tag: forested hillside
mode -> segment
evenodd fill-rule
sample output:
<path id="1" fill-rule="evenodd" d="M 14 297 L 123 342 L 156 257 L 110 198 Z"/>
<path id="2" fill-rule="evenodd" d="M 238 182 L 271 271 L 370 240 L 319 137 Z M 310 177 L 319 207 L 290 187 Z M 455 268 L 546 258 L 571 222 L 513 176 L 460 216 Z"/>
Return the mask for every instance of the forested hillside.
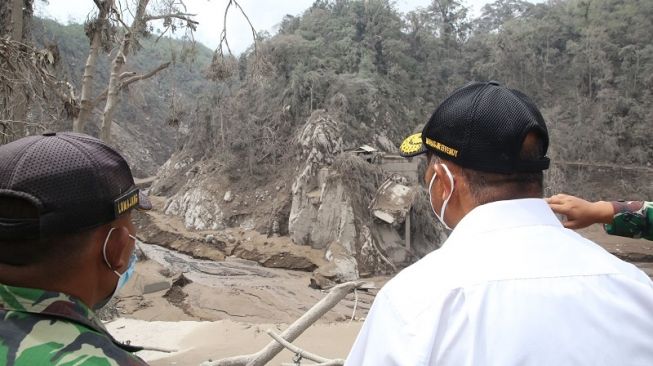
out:
<path id="1" fill-rule="evenodd" d="M 127 59 L 127 68 L 137 73 L 146 73 L 167 60 L 173 61 L 170 66 L 153 77 L 134 84 L 122 93 L 122 102 L 116 112 L 115 121 L 119 126 L 114 133 L 118 135 L 115 142 L 127 156 L 134 167 L 138 176 L 153 175 L 158 167 L 168 159 L 174 150 L 178 123 L 180 119 L 189 118 L 195 107 L 194 96 L 204 90 L 209 83 L 201 73 L 211 59 L 211 51 L 200 44 L 192 44 L 164 37 L 158 40 L 155 35 L 142 39 L 136 53 Z M 73 24 L 63 25 L 51 20 L 33 18 L 31 34 L 39 47 L 48 47 L 54 50 L 58 58 L 56 71 L 58 79 L 68 81 L 79 89 L 85 64 L 89 51 L 89 40 L 85 33 L 84 24 Z M 97 71 L 94 79 L 96 94 L 108 86 L 110 57 L 99 57 Z M 99 119 L 95 117 L 94 122 L 86 125 L 86 132 L 98 136 Z M 62 120 L 60 129 L 72 130 L 72 120 Z M 102 113 L 98 107 L 94 114 Z M 116 51 L 110 50 L 109 55 Z"/>
<path id="2" fill-rule="evenodd" d="M 353 1 L 337 0 L 318 0 L 300 17 L 287 16 L 281 20 L 278 34 L 263 38 L 258 46 L 236 60 L 214 59 L 213 68 L 218 80 L 204 98 L 177 158 L 192 156 L 194 160 L 215 159 L 223 171 L 232 172 L 234 176 L 264 177 L 278 171 L 296 156 L 294 137 L 314 110 L 323 109 L 339 121 L 345 148 L 367 143 L 389 151 L 386 136 L 396 145 L 403 136 L 423 125 L 438 102 L 454 88 L 472 80 L 495 80 L 528 93 L 540 105 L 551 131 L 550 155 L 555 163 L 549 181 L 555 190 L 585 190 L 577 193 L 627 195 L 651 193 L 651 183 L 626 183 L 650 175 L 650 163 L 653 159 L 653 46 L 653 2 L 646 0 L 561 0 L 535 4 L 519 0 L 499 0 L 484 7 L 480 17 L 472 20 L 459 0 L 436 0 L 427 8 L 401 15 L 388 0 Z M 608 179 L 610 175 L 620 178 L 619 187 L 596 184 L 595 178 Z M 624 170 L 621 166 L 645 167 Z"/>

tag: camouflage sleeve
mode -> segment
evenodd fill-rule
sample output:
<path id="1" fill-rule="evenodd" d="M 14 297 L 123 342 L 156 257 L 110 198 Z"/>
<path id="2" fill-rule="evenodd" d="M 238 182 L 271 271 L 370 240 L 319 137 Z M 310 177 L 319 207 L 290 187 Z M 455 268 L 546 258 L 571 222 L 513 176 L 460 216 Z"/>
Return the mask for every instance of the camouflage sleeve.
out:
<path id="1" fill-rule="evenodd" d="M 627 202 L 619 201 L 612 202 L 615 214 L 612 223 L 605 225 L 605 229 L 608 234 L 636 238 L 644 238 L 649 240 L 653 240 L 653 202 L 637 201 L 629 201 Z"/>
<path id="2" fill-rule="evenodd" d="M 5 324 L 0 329 L 4 336 L 0 340 L 0 365 L 15 366 L 33 366 L 37 365 L 54 366 L 148 366 L 143 360 L 113 345 L 104 336 L 75 323 L 53 319 L 43 320 L 17 312 L 11 312 L 8 316 L 12 318 L 9 324 L 5 318 Z M 29 334 L 20 334 L 21 329 L 29 329 Z M 12 330 L 13 334 L 6 334 L 8 330 Z"/>
<path id="3" fill-rule="evenodd" d="M 91 320 L 95 319 L 88 308 L 73 302 L 62 294 L 35 289 L 18 288 L 0 285 L 0 366 L 117 366 L 148 366 L 144 361 L 117 345 L 100 324 L 93 324 Z"/>

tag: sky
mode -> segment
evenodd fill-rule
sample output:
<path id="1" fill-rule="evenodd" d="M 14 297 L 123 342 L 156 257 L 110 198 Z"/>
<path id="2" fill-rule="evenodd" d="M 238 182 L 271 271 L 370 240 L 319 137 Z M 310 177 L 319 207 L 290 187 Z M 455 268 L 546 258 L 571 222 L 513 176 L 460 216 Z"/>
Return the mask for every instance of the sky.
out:
<path id="1" fill-rule="evenodd" d="M 286 14 L 301 15 L 315 0 L 239 0 L 238 2 L 247 14 L 257 31 L 267 30 L 271 35 L 276 33 L 278 25 Z M 229 0 L 184 0 L 189 13 L 197 14 L 196 19 L 200 23 L 194 35 L 194 39 L 213 49 L 217 47 L 223 26 L 222 22 L 225 8 Z M 81 23 L 94 11 L 95 6 L 92 0 L 50 0 L 46 2 L 36 1 L 36 15 L 43 17 L 53 18 L 62 23 Z M 237 10 L 232 7 L 227 22 L 228 41 L 233 53 L 239 53 L 246 49 L 252 42 L 252 35 L 245 20 Z M 396 5 L 399 10 L 404 13 L 419 7 L 426 7 L 431 0 L 395 0 Z M 478 16 L 483 5 L 494 0 L 463 0 L 471 11 L 470 16 Z"/>

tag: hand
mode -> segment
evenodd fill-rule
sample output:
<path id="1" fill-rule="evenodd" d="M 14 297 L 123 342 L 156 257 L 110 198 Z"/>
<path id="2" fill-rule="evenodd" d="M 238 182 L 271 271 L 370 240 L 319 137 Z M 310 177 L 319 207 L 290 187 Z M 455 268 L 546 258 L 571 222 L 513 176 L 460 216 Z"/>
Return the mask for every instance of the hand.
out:
<path id="1" fill-rule="evenodd" d="M 596 223 L 600 223 L 609 224 L 613 222 L 614 210 L 612 204 L 604 201 L 590 202 L 574 196 L 563 194 L 558 194 L 545 199 L 553 211 L 558 214 L 566 216 L 566 218 L 563 222 L 564 227 L 572 229 L 578 229 L 586 227 Z"/>

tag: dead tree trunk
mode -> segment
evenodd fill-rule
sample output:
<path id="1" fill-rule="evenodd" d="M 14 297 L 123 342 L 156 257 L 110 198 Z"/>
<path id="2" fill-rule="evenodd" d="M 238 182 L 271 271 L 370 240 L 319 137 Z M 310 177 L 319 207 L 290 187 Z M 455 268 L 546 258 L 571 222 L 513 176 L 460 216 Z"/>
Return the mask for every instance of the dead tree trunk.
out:
<path id="1" fill-rule="evenodd" d="M 85 125 L 89 119 L 94 106 L 92 92 L 93 94 L 93 79 L 95 74 L 98 55 L 102 46 L 102 36 L 103 30 L 107 25 L 110 12 L 114 5 L 114 0 L 107 0 L 103 2 L 96 2 L 99 12 L 92 29 L 89 52 L 84 69 L 80 94 L 80 110 L 73 122 L 73 131 L 83 133 Z"/>
<path id="2" fill-rule="evenodd" d="M 5 23 L 0 26 L 0 37 L 7 36 L 12 40 L 19 43 L 29 43 L 24 40 L 26 34 L 29 30 L 28 26 L 32 11 L 32 0 L 3 0 L 5 1 L 0 14 L 0 22 Z M 26 128 L 30 101 L 29 86 L 18 82 L 12 86 L 13 92 L 8 96 L 9 100 L 8 106 L 11 106 L 6 119 L 11 120 L 22 126 L 14 130 L 18 131 L 18 137 L 26 132 Z"/>
<path id="3" fill-rule="evenodd" d="M 149 0 L 139 0 L 132 24 L 125 32 L 121 46 L 118 52 L 112 62 L 111 71 L 107 93 L 107 98 L 102 118 L 100 139 L 107 143 L 111 143 L 111 126 L 115 109 L 119 102 L 120 82 L 120 76 L 131 46 L 132 39 L 135 35 L 134 33 L 140 31 L 145 23 L 145 13 Z"/>
<path id="4" fill-rule="evenodd" d="M 11 23 L 12 29 L 11 36 L 15 41 L 22 42 L 23 38 L 23 10 L 24 0 L 12 0 L 11 19 Z"/>
<path id="5" fill-rule="evenodd" d="M 125 60 L 130 41 L 131 33 L 127 32 L 124 36 L 121 46 L 112 62 L 110 77 L 107 92 L 107 97 L 102 119 L 100 138 L 106 143 L 110 143 L 111 137 L 111 126 L 115 109 L 119 101 L 120 86 L 120 82 L 119 78 L 123 67 L 125 63 Z"/>
<path id="6" fill-rule="evenodd" d="M 100 47 L 100 35 L 98 31 L 93 36 L 91 41 L 89 54 L 84 69 L 84 73 L 82 79 L 82 83 L 80 95 L 81 100 L 80 103 L 80 109 L 79 113 L 73 122 L 73 131 L 82 133 L 85 125 L 91 114 L 93 107 L 91 96 L 93 83 L 93 79 L 95 72 L 95 68 Z"/>

